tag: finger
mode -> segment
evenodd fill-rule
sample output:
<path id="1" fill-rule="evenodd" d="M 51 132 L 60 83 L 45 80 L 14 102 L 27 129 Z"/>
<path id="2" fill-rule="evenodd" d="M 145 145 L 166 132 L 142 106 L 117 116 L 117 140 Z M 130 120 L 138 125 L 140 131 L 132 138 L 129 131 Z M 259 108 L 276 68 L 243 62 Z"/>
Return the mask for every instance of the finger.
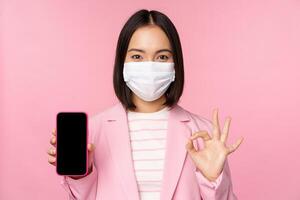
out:
<path id="1" fill-rule="evenodd" d="M 221 138 L 220 140 L 224 143 L 226 143 L 228 136 L 229 129 L 231 121 L 231 118 L 229 117 L 227 117 L 225 123 L 225 125 L 224 125 L 222 133 Z"/>
<path id="2" fill-rule="evenodd" d="M 232 153 L 233 152 L 239 147 L 242 142 L 244 138 L 240 138 L 237 142 L 233 144 L 228 147 L 228 154 Z"/>
<path id="3" fill-rule="evenodd" d="M 49 156 L 48 158 L 48 162 L 53 165 L 56 165 L 56 158 L 52 156 Z"/>
<path id="4" fill-rule="evenodd" d="M 88 158 L 89 168 L 90 168 L 91 168 L 93 163 L 94 157 L 94 153 L 95 145 L 91 143 L 89 143 L 88 146 Z M 91 169 L 88 169 L 90 170 L 91 170 Z"/>
<path id="5" fill-rule="evenodd" d="M 56 137 L 54 135 L 50 140 L 50 144 L 51 144 L 55 146 L 56 144 Z"/>
<path id="6" fill-rule="evenodd" d="M 56 128 L 53 128 L 52 133 L 52 134 L 56 136 Z"/>
<path id="7" fill-rule="evenodd" d="M 54 156 L 56 155 L 56 148 L 49 148 L 47 152 L 49 155 Z"/>
<path id="8" fill-rule="evenodd" d="M 88 151 L 90 152 L 94 151 L 95 147 L 95 145 L 91 143 L 89 143 L 88 146 Z"/>
<path id="9" fill-rule="evenodd" d="M 188 139 L 188 141 L 186 145 L 186 148 L 189 153 L 192 153 L 197 151 L 194 146 L 192 140 L 193 139 Z"/>
<path id="10" fill-rule="evenodd" d="M 200 137 L 205 141 L 211 140 L 211 138 L 207 131 L 200 131 L 193 133 L 193 135 L 189 138 L 192 140 L 193 140 Z"/>
<path id="11" fill-rule="evenodd" d="M 220 129 L 218 115 L 218 108 L 216 108 L 215 110 L 214 108 L 213 115 L 213 138 L 218 139 L 220 139 Z"/>

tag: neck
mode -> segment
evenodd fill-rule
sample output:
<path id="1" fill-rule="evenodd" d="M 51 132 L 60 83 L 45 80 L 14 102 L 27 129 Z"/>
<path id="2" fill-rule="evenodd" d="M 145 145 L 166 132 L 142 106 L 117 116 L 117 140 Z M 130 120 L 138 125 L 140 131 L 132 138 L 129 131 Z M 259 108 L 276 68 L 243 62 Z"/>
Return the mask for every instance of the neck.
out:
<path id="1" fill-rule="evenodd" d="M 167 106 L 162 104 L 166 101 L 165 95 L 162 95 L 159 99 L 152 101 L 148 102 L 141 99 L 137 96 L 134 93 L 132 97 L 133 102 L 136 106 L 136 109 L 132 111 L 138 112 L 142 112 L 146 113 L 151 112 L 155 112 L 160 110 Z"/>

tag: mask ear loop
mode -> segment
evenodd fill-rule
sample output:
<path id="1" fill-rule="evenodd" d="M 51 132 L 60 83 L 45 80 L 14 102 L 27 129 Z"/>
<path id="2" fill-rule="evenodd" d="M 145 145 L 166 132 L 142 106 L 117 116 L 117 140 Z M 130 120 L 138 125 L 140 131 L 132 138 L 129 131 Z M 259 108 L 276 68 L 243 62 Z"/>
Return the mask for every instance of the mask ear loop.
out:
<path id="1" fill-rule="evenodd" d="M 175 71 L 172 77 L 172 81 L 171 79 L 172 82 L 175 81 Z"/>
<path id="2" fill-rule="evenodd" d="M 170 83 L 169 87 L 165 93 L 168 98 L 170 94 L 170 89 L 173 82 L 171 82 L 171 85 Z"/>

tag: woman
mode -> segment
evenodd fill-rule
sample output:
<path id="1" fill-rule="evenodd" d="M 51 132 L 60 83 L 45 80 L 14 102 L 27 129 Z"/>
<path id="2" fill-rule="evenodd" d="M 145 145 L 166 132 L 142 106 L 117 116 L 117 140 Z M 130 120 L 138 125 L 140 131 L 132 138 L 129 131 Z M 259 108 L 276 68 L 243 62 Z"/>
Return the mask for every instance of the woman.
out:
<path id="1" fill-rule="evenodd" d="M 69 194 L 70 199 L 109 200 L 121 199 L 136 200 L 140 199 L 185 200 L 233 200 L 237 199 L 233 191 L 229 166 L 227 160 L 227 156 L 236 150 L 243 140 L 241 139 L 231 146 L 226 145 L 230 121 L 228 116 L 221 134 L 218 118 L 218 110 L 214 109 L 212 121 L 188 111 L 177 104 L 182 93 L 184 84 L 184 73 L 182 51 L 178 34 L 174 26 L 168 17 L 157 11 L 140 10 L 130 17 L 122 29 L 118 40 L 113 77 L 114 90 L 120 102 L 89 118 L 89 172 L 87 176 L 79 177 L 63 177 L 62 184 Z M 49 149 L 49 162 L 55 166 L 55 154 L 56 134 L 54 128 L 51 140 L 53 147 Z"/>

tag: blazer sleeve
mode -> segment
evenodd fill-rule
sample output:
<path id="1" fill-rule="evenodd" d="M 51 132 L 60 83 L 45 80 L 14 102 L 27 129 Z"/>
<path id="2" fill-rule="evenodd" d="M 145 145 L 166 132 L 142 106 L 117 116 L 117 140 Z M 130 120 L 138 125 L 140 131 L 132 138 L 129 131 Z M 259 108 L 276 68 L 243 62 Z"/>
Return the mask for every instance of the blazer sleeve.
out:
<path id="1" fill-rule="evenodd" d="M 68 194 L 69 200 L 95 200 L 96 198 L 97 192 L 97 188 L 98 172 L 95 163 L 93 163 L 92 172 L 88 175 L 82 178 L 76 180 L 71 178 L 67 176 L 63 176 L 61 182 L 61 186 L 66 190 Z M 88 143 L 92 143 L 96 146 L 97 144 L 95 143 L 101 132 L 100 127 L 101 129 L 101 125 L 99 117 L 96 115 L 97 116 L 92 116 L 88 121 Z"/>
<path id="2" fill-rule="evenodd" d="M 195 171 L 195 176 L 196 174 L 198 184 L 200 188 L 200 193 L 203 200 L 237 200 L 237 196 L 234 194 L 233 190 L 233 186 L 231 178 L 231 174 L 228 162 L 226 158 L 223 169 L 221 173 L 218 178 L 214 181 L 209 181 L 200 171 L 196 170 Z M 196 127 L 197 131 L 203 129 L 207 130 L 209 134 L 212 134 L 213 127 L 213 123 L 209 120 L 196 114 L 190 113 L 193 119 L 196 123 Z M 197 148 L 201 147 L 203 143 L 200 143 L 201 139 L 202 138 L 198 139 L 197 140 Z"/>
<path id="3" fill-rule="evenodd" d="M 96 199 L 97 187 L 97 170 L 95 166 L 93 164 L 93 171 L 88 175 L 80 179 L 75 180 L 67 176 L 63 176 L 63 179 L 61 180 L 61 184 L 63 188 L 67 191 L 69 198 L 69 200 L 94 200 Z"/>

